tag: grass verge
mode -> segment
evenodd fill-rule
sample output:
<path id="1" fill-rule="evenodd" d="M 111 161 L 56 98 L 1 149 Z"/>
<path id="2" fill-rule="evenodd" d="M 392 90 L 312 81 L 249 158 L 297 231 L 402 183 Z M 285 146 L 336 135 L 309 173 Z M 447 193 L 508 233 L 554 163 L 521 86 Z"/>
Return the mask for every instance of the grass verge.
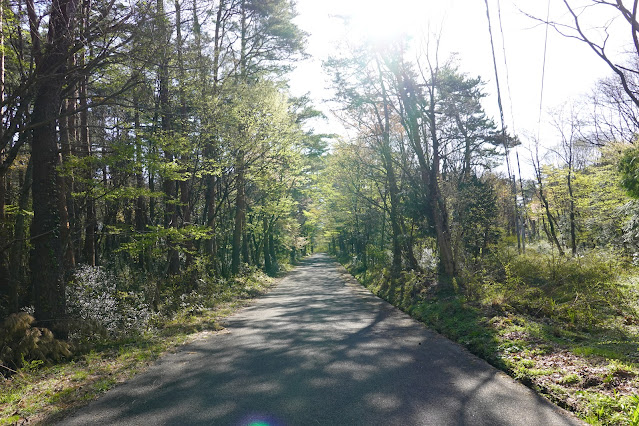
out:
<path id="1" fill-rule="evenodd" d="M 567 410 L 571 411 L 587 423 L 595 425 L 639 425 L 639 330 L 635 313 L 638 285 L 631 279 L 608 276 L 603 277 L 586 270 L 586 276 L 578 276 L 575 264 L 559 265 L 565 271 L 572 268 L 576 279 L 568 280 L 566 272 L 554 271 L 565 282 L 543 279 L 544 271 L 534 270 L 534 266 L 543 264 L 538 257 L 525 264 L 531 270 L 523 271 L 543 282 L 530 283 L 521 272 L 507 274 L 502 282 L 487 281 L 457 286 L 455 281 L 446 286 L 424 282 L 407 273 L 394 287 L 394 293 L 390 295 L 385 271 L 363 271 L 347 263 L 343 264 L 361 284 L 441 334 L 463 345 L 470 351 Z M 619 296 L 625 300 L 611 306 L 595 305 L 603 301 L 615 301 Z M 605 291 L 621 291 L 617 294 L 603 293 Z M 603 279 L 609 280 L 609 287 Z"/>
<path id="2" fill-rule="evenodd" d="M 0 378 L 0 425 L 50 424 L 61 419 L 66 415 L 93 400 L 114 386 L 127 380 L 145 369 L 165 353 L 176 350 L 180 346 L 218 332 L 223 329 L 219 321 L 249 303 L 274 285 L 273 279 L 258 273 L 229 282 L 225 289 L 207 298 L 205 303 L 195 308 L 190 306 L 180 310 L 176 315 L 144 333 L 115 341 L 107 341 L 93 346 L 90 351 L 60 364 L 45 366 L 40 362 L 29 363 L 7 379 Z"/>

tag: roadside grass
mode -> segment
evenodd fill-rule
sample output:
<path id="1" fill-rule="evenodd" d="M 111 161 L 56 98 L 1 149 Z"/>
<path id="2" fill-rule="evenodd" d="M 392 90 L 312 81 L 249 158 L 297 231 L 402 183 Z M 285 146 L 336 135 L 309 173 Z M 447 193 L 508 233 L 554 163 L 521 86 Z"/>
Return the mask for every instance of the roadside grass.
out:
<path id="1" fill-rule="evenodd" d="M 639 332 L 637 312 L 639 305 L 639 270 L 633 266 L 615 264 L 604 256 L 595 255 L 580 259 L 558 259 L 551 256 L 533 252 L 526 256 L 519 256 L 505 263 L 501 277 L 495 279 L 499 274 L 482 271 L 457 282 L 437 284 L 434 279 L 419 279 L 407 273 L 396 286 L 394 294 L 389 294 L 385 270 L 364 272 L 344 263 L 359 281 L 380 297 L 384 298 L 441 334 L 463 345 L 470 351 L 546 397 L 556 404 L 577 414 L 582 420 L 594 425 L 639 425 Z"/>
<path id="2" fill-rule="evenodd" d="M 195 306 L 187 304 L 170 316 L 158 319 L 153 328 L 142 333 L 111 341 L 103 341 L 92 345 L 91 349 L 64 362 L 48 366 L 40 362 L 32 362 L 25 365 L 9 378 L 0 378 L 0 425 L 29 424 L 49 424 L 59 420 L 72 411 L 86 404 L 116 385 L 129 379 L 146 368 L 165 353 L 176 350 L 180 346 L 223 329 L 220 320 L 249 303 L 256 297 L 266 292 L 275 282 L 261 272 L 253 274 L 227 282 L 205 297 L 200 298 L 200 303 Z"/>

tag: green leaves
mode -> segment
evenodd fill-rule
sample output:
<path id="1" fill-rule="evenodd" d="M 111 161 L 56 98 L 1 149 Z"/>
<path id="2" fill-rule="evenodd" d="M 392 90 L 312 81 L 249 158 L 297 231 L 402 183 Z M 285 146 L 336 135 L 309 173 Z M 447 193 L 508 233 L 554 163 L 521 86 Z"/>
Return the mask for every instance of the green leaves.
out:
<path id="1" fill-rule="evenodd" d="M 150 249 L 158 255 L 164 252 L 164 244 L 169 240 L 176 244 L 183 251 L 187 250 L 188 242 L 202 240 L 211 238 L 213 234 L 213 230 L 208 227 L 196 225 L 191 225 L 180 228 L 168 227 L 163 226 L 148 226 L 145 232 L 135 232 L 131 230 L 120 229 L 128 233 L 131 240 L 120 245 L 116 252 L 126 252 L 133 256 Z M 113 227 L 109 232 L 117 232 Z"/>
<path id="2" fill-rule="evenodd" d="M 619 162 L 618 169 L 621 175 L 621 185 L 632 198 L 639 198 L 639 147 L 633 146 L 625 150 Z"/>

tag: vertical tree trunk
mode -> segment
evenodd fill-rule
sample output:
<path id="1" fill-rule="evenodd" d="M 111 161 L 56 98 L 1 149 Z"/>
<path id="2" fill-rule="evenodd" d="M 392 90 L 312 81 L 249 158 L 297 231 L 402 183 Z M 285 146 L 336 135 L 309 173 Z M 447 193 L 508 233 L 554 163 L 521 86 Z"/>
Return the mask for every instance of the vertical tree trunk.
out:
<path id="1" fill-rule="evenodd" d="M 429 122 L 429 126 L 432 145 L 432 165 L 430 169 L 431 173 L 429 180 L 430 187 L 429 192 L 431 199 L 432 216 L 434 221 L 441 263 L 445 273 L 452 278 L 456 273 L 456 268 L 448 222 L 448 214 L 446 204 L 441 194 L 441 190 L 439 185 L 440 175 L 440 150 L 439 138 L 437 132 L 436 103 L 435 99 L 437 82 L 436 73 L 432 71 L 431 76 L 431 82 L 429 88 L 429 102 L 427 116 Z"/>
<path id="2" fill-rule="evenodd" d="M 82 246 L 83 236 L 83 224 L 82 219 L 85 208 L 85 204 L 83 199 L 77 200 L 73 194 L 83 192 L 86 186 L 81 181 L 84 176 L 82 172 L 78 173 L 75 170 L 66 177 L 66 183 L 67 187 L 65 191 L 68 212 L 73 253 L 76 262 L 81 262 L 83 258 Z M 61 120 L 60 131 L 62 154 L 62 161 L 66 162 L 71 154 L 81 156 L 78 150 L 77 123 L 77 115 L 69 115 Z M 63 101 L 63 109 L 69 112 L 76 108 L 76 104 L 67 99 Z M 73 91 L 72 97 L 74 100 L 78 96 L 77 91 Z M 75 66 L 71 62 L 69 66 Z M 67 127 L 63 129 L 63 124 Z"/>
<path id="3" fill-rule="evenodd" d="M 6 196 L 5 192 L 6 188 L 6 171 L 0 172 L 0 241 L 8 241 L 10 237 L 7 227 L 6 220 Z M 0 103 L 4 103 L 5 81 L 5 62 L 4 39 L 4 1 L 0 1 L 0 95 Z M 6 251 L 0 248 L 0 294 L 7 293 L 9 299 L 11 299 L 11 294 L 8 269 L 8 257 Z M 0 139 L 3 134 L 5 113 L 4 107 L 0 111 Z M 4 149 L 0 149 L 0 166 L 3 162 L 4 158 Z"/>
<path id="4" fill-rule="evenodd" d="M 213 261 L 214 270 L 216 267 L 215 256 L 217 252 L 216 217 L 218 212 L 216 207 L 217 197 L 217 178 L 211 174 L 206 177 L 206 192 L 205 197 L 206 225 L 211 228 L 210 237 L 206 242 L 205 247 L 205 252 Z M 213 99 L 217 96 L 219 73 L 219 65 L 221 50 L 221 46 L 223 23 L 223 13 L 225 6 L 225 0 L 219 0 L 216 16 L 214 37 L 213 41 L 214 45 L 212 70 L 213 82 Z M 194 30 L 199 67 L 200 81 L 202 88 L 202 96 L 205 100 L 207 93 L 206 72 L 204 62 L 202 59 L 201 36 L 201 31 L 199 22 L 197 18 L 196 8 L 194 0 Z M 213 137 L 207 143 L 205 154 L 206 159 L 214 159 L 217 153 L 215 138 Z"/>
<path id="5" fill-rule="evenodd" d="M 279 269 L 276 250 L 276 246 L 274 236 L 273 227 L 273 223 L 269 223 L 269 228 L 268 249 L 271 260 L 272 273 L 275 274 Z"/>
<path id="6" fill-rule="evenodd" d="M 409 233 L 406 228 L 406 224 L 404 220 L 400 221 L 402 233 L 405 237 L 404 246 L 406 257 L 411 269 L 418 272 L 422 272 L 422 269 L 419 265 L 414 253 L 413 242 L 413 230 Z"/>
<path id="7" fill-rule="evenodd" d="M 187 104 L 185 87 L 187 86 L 184 61 L 182 29 L 181 6 L 179 0 L 175 0 L 176 26 L 176 41 L 178 76 L 178 88 L 180 107 L 180 118 L 179 129 L 182 137 L 188 138 L 188 131 Z M 184 179 L 179 182 L 180 198 L 180 209 L 182 220 L 182 227 L 186 224 L 191 224 L 191 192 L 192 178 L 188 179 Z M 193 261 L 192 252 L 194 248 L 192 240 L 188 239 L 184 266 L 187 270 Z M 186 165 L 191 164 L 188 154 L 182 154 L 181 160 L 188 172 Z"/>
<path id="8" fill-rule="evenodd" d="M 94 178 L 93 169 L 90 162 L 84 176 L 86 190 L 86 212 L 84 250 L 83 248 L 85 262 L 89 265 L 94 266 L 97 264 L 96 248 L 96 230 L 97 226 L 96 207 L 91 184 Z M 83 75 L 80 81 L 79 88 L 79 105 L 81 109 L 79 116 L 79 135 L 80 157 L 88 159 L 92 154 L 88 117 L 88 75 Z M 83 66 L 85 61 L 84 55 L 80 55 L 80 65 Z M 88 9 L 82 14 L 87 15 Z"/>
<path id="9" fill-rule="evenodd" d="M 243 251 L 242 241 L 244 234 L 246 215 L 245 176 L 245 154 L 243 149 L 239 149 L 235 159 L 235 167 L 237 168 L 236 181 L 236 201 L 234 227 L 232 245 L 231 273 L 236 275 L 239 271 L 240 257 Z M 241 0 L 240 5 L 240 52 L 239 65 L 240 81 L 246 84 L 247 70 L 247 59 L 246 55 L 247 33 L 247 21 L 246 4 L 245 0 Z M 244 133 L 241 127 L 239 133 L 242 136 Z"/>
<path id="10" fill-rule="evenodd" d="M 63 338 L 66 334 L 60 324 L 66 314 L 62 243 L 60 232 L 59 188 L 57 178 L 58 174 L 57 167 L 59 163 L 57 123 L 62 102 L 61 93 L 65 78 L 68 51 L 72 32 L 77 0 L 52 0 L 49 22 L 49 29 L 46 48 L 41 52 L 36 52 L 36 75 L 38 80 L 31 118 L 31 123 L 35 126 L 32 132 L 33 192 L 33 218 L 31 233 L 33 248 L 31 256 L 31 267 L 34 296 L 35 315 L 38 323 L 56 330 Z M 37 37 L 37 22 L 31 19 L 32 35 Z M 32 3 L 30 17 L 35 15 Z M 35 43 L 33 48 L 38 50 L 39 44 Z"/>
<path id="11" fill-rule="evenodd" d="M 418 164 L 418 168 L 421 180 L 423 197 L 422 200 L 428 221 L 432 224 L 434 221 L 432 204 L 433 200 L 429 199 L 428 195 L 431 186 L 430 182 L 431 170 L 430 157 L 422 144 L 425 138 L 426 133 L 419 124 L 418 117 L 420 114 L 420 108 L 417 103 L 418 93 L 413 80 L 403 72 L 396 72 L 396 78 L 398 83 L 400 99 L 404 107 L 404 115 L 402 118 L 402 124 L 408 136 L 408 140 L 416 155 Z"/>
<path id="12" fill-rule="evenodd" d="M 74 215 L 75 217 L 75 208 L 72 195 L 73 187 L 73 173 L 67 175 L 58 177 L 60 192 L 60 208 L 62 224 L 61 233 L 65 263 L 65 269 L 72 269 L 75 265 L 75 251 L 73 245 L 73 238 L 75 226 Z M 72 150 L 71 146 L 73 142 L 71 135 L 73 122 L 72 115 L 59 120 L 60 144 L 63 163 L 70 160 Z M 69 114 L 73 107 L 67 98 L 62 101 L 62 115 Z"/>
<path id="13" fill-rule="evenodd" d="M 548 202 L 544 194 L 542 174 L 539 159 L 537 154 L 537 158 L 533 158 L 533 167 L 534 165 L 538 186 L 538 195 L 546 214 L 549 229 L 547 229 L 544 222 L 544 229 L 549 239 L 549 241 L 557 247 L 560 256 L 564 256 L 564 252 L 558 239 L 557 236 L 554 224 L 554 219 L 550 211 Z"/>
<path id="14" fill-rule="evenodd" d="M 216 183 L 214 176 L 209 175 L 206 179 L 205 208 L 206 226 L 210 228 L 210 238 L 205 241 L 205 252 L 209 257 L 213 257 L 217 252 L 216 227 L 216 216 L 217 212 L 216 205 L 217 198 Z M 210 158 L 210 153 L 206 158 Z"/>
<path id="15" fill-rule="evenodd" d="M 15 242 L 11 247 L 9 254 L 9 269 L 8 273 L 9 279 L 9 306 L 10 312 L 18 312 L 19 308 L 19 286 L 23 280 L 23 256 L 25 245 L 24 241 L 25 237 L 25 212 L 28 208 L 30 191 L 32 183 L 32 161 L 30 160 L 28 164 L 18 201 L 19 212 L 16 216 L 16 220 L 14 226 L 14 236 Z"/>
<path id="16" fill-rule="evenodd" d="M 272 274 L 273 270 L 272 269 L 272 263 L 269 251 L 268 242 L 269 237 L 270 233 L 270 229 L 267 216 L 264 214 L 263 221 L 263 241 L 262 245 L 264 260 L 264 271 L 268 274 Z"/>
<path id="17" fill-rule="evenodd" d="M 520 190 L 522 198 L 522 206 L 521 223 L 520 227 L 521 237 L 521 241 L 522 253 L 526 253 L 526 237 L 527 239 L 526 230 L 526 199 L 523 184 L 520 165 L 518 152 L 516 152 L 516 156 L 518 169 L 519 177 Z"/>
<path id="18" fill-rule="evenodd" d="M 391 285 L 398 278 L 401 272 L 401 265 L 402 261 L 401 252 L 401 229 L 398 208 L 399 200 L 396 179 L 392 164 L 392 159 L 390 153 L 390 147 L 384 146 L 382 150 L 383 160 L 390 197 L 390 205 L 389 218 L 391 223 L 392 241 L 392 250 L 393 256 L 391 268 Z"/>
<path id="19" fill-rule="evenodd" d="M 244 230 L 246 210 L 245 187 L 245 176 L 243 160 L 243 153 L 239 152 L 237 157 L 236 164 L 238 168 L 236 179 L 236 200 L 234 226 L 232 246 L 231 273 L 235 275 L 239 272 L 240 258 L 242 250 L 242 238 L 244 234 Z"/>
<path id="20" fill-rule="evenodd" d="M 572 184 L 573 159 L 572 150 L 572 141 L 571 139 L 569 150 L 569 160 L 567 166 L 568 171 L 567 176 L 567 186 L 569 194 L 569 209 L 570 207 L 569 216 L 570 225 L 571 247 L 571 252 L 572 256 L 576 256 L 577 252 L 576 220 L 575 219 L 575 202 L 573 189 Z"/>
<path id="21" fill-rule="evenodd" d="M 69 186 L 69 181 L 66 176 L 57 175 L 56 179 L 57 185 L 59 189 L 58 194 L 58 207 L 60 214 L 60 235 L 63 253 L 63 267 L 65 274 L 75 267 L 75 260 L 73 247 L 71 237 L 72 235 L 69 220 L 69 214 L 67 206 L 67 196 L 70 196 Z"/>
<path id="22" fill-rule="evenodd" d="M 170 31 L 168 27 L 168 20 L 165 11 L 163 0 L 157 0 L 158 28 L 162 51 L 158 70 L 159 92 L 159 105 L 161 117 L 161 126 L 164 137 L 168 137 L 172 128 L 169 92 L 170 79 L 169 70 L 169 59 Z M 177 198 L 177 185 L 175 181 L 166 177 L 163 182 L 163 191 L 165 195 L 165 207 L 164 224 L 165 228 L 177 228 L 177 210 L 175 202 Z M 173 239 L 169 237 L 167 258 L 169 274 L 176 275 L 179 271 L 179 256 Z M 168 162 L 174 162 L 174 154 L 167 148 L 164 153 L 165 160 Z"/>
<path id="23" fill-rule="evenodd" d="M 6 295 L 8 299 L 11 299 L 11 284 L 9 280 L 7 250 L 3 246 L 11 239 L 6 225 L 5 200 L 5 192 L 6 186 L 5 177 L 5 173 L 0 173 L 0 296 Z M 2 163 L 3 157 L 1 149 L 0 152 L 0 163 Z"/>
<path id="24" fill-rule="evenodd" d="M 379 62 L 377 60 L 378 77 L 381 88 L 383 107 L 383 117 L 378 116 L 378 122 L 381 132 L 381 153 L 383 166 L 385 170 L 388 186 L 390 198 L 390 216 L 392 236 L 392 246 L 393 258 L 391 268 L 390 298 L 394 297 L 395 282 L 399 278 L 401 271 L 402 258 L 401 241 L 401 229 L 398 209 L 399 203 L 398 189 L 396 177 L 394 170 L 390 141 L 390 119 L 389 102 Z"/>
<path id="25" fill-rule="evenodd" d="M 134 126 L 136 150 L 135 149 L 136 161 L 136 172 L 135 177 L 138 190 L 142 191 L 145 186 L 143 171 L 143 165 L 144 155 L 142 147 L 140 116 L 139 112 L 138 99 L 136 98 L 134 102 L 135 103 Z M 135 228 L 137 233 L 142 234 L 146 229 L 147 222 L 145 198 L 141 195 L 139 195 L 136 200 L 135 213 Z M 138 263 L 140 267 L 144 269 L 146 266 L 145 250 L 141 250 L 138 256 Z"/>

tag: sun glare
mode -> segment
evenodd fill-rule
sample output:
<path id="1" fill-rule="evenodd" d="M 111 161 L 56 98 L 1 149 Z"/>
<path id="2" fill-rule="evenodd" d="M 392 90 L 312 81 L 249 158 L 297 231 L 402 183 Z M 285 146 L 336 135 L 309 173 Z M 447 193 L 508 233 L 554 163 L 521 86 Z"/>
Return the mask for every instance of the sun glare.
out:
<path id="1" fill-rule="evenodd" d="M 395 0 L 391 2 L 383 0 L 359 0 L 350 2 L 351 8 L 350 14 L 352 18 L 350 29 L 360 36 L 376 40 L 384 40 L 404 35 L 415 36 L 425 27 L 429 17 L 427 11 L 427 2 L 422 0 Z"/>

